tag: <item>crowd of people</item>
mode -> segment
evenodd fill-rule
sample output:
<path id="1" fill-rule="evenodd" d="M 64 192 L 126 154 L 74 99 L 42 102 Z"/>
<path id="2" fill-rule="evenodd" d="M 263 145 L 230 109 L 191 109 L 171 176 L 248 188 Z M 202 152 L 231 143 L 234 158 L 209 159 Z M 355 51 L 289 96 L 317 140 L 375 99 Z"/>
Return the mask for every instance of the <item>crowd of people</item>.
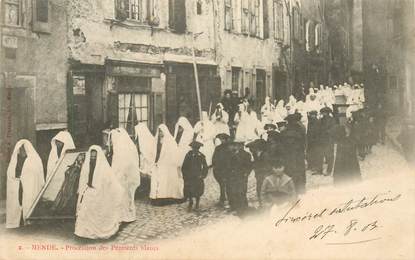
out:
<path id="1" fill-rule="evenodd" d="M 124 128 L 111 129 L 107 143 L 103 147 L 93 144 L 86 153 L 80 155 L 68 171 L 79 176 L 78 187 L 66 190 L 76 190 L 75 209 L 76 218 L 75 235 L 92 239 L 107 238 L 116 233 L 121 223 L 134 221 L 136 217 L 135 193 L 140 184 L 140 176 L 150 176 L 151 180 L 149 195 L 152 204 L 157 206 L 188 201 L 188 211 L 198 210 L 204 191 L 204 181 L 211 167 L 220 192 L 217 204 L 239 214 L 249 212 L 251 208 L 247 198 L 248 177 L 255 172 L 257 198 L 260 206 L 265 208 L 271 205 L 295 200 L 297 196 L 306 192 L 306 169 L 312 170 L 312 174 L 332 175 L 335 184 L 360 180 L 359 156 L 363 157 L 370 152 L 370 148 L 378 139 L 370 139 L 375 122 L 367 113 L 364 104 L 363 88 L 359 85 L 351 86 L 347 84 L 332 88 L 322 86 L 318 89 L 311 89 L 301 97 L 290 96 L 288 100 L 273 101 L 267 96 L 258 114 L 254 111 L 251 99 L 238 97 L 236 93 L 226 89 L 222 101 L 216 105 L 212 114 L 203 111 L 201 120 L 193 126 L 185 117 L 179 117 L 172 134 L 166 125 L 160 124 L 154 136 L 145 123 L 139 123 L 135 128 L 135 135 L 132 139 Z M 42 163 L 39 156 L 28 140 L 21 140 L 16 145 L 8 169 L 7 228 L 14 228 L 22 225 L 30 208 L 44 185 L 52 178 L 58 162 L 67 150 L 76 148 L 69 132 L 63 131 L 52 139 L 46 177 L 44 177 Z M 348 105 L 347 122 L 340 125 L 334 115 L 333 109 L 336 102 L 336 96 L 344 96 Z M 380 130 L 379 135 L 380 141 L 382 134 Z"/>

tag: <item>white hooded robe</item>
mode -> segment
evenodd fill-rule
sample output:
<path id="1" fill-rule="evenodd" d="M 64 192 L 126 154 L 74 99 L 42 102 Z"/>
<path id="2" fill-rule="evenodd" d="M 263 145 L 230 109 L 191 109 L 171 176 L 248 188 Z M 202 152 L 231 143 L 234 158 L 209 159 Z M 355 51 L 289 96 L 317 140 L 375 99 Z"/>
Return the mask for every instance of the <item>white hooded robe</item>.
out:
<path id="1" fill-rule="evenodd" d="M 179 150 L 177 144 L 165 124 L 160 124 L 158 128 L 156 136 L 156 143 L 159 138 L 160 130 L 163 134 L 162 142 L 158 161 L 154 165 L 151 174 L 151 182 L 150 199 L 164 199 L 168 198 L 173 199 L 183 199 L 183 188 L 184 184 L 181 172 L 179 169 L 178 158 Z M 157 142 L 156 144 L 156 152 L 157 150 Z"/>
<path id="2" fill-rule="evenodd" d="M 28 217 L 27 215 L 37 197 L 44 185 L 44 174 L 42 161 L 29 140 L 24 139 L 17 142 L 13 151 L 10 162 L 7 169 L 7 195 L 6 208 L 7 212 L 6 219 L 6 228 L 16 228 L 20 226 L 20 222 L 22 215 L 24 220 Z M 24 162 L 20 178 L 15 178 L 18 152 L 21 146 L 24 146 L 27 156 Z M 23 193 L 22 205 L 19 204 L 19 187 L 21 181 Z"/>
<path id="3" fill-rule="evenodd" d="M 136 147 L 134 143 L 124 128 L 118 128 L 110 131 L 110 139 L 112 143 L 113 151 L 112 164 L 111 166 L 120 183 L 124 189 L 124 199 L 125 206 L 121 215 L 121 221 L 126 222 L 131 222 L 136 220 L 136 210 L 134 201 L 135 191 L 140 185 L 140 180 L 139 159 Z"/>
<path id="4" fill-rule="evenodd" d="M 51 143 L 51 150 L 48 158 L 47 169 L 47 173 L 46 180 L 48 180 L 55 169 L 56 165 L 60 158 L 64 155 L 67 150 L 75 149 L 75 145 L 71 135 L 68 131 L 60 131 L 56 136 L 52 138 Z M 63 143 L 64 144 L 62 150 L 60 154 L 60 156 L 58 156 L 57 149 L 55 141 L 59 141 Z"/>
<path id="5" fill-rule="evenodd" d="M 93 239 L 106 239 L 111 237 L 118 231 L 121 220 L 121 214 L 123 211 L 123 202 L 124 190 L 109 164 L 101 148 L 96 145 L 92 145 L 89 149 L 86 155 L 85 161 L 82 167 L 80 176 L 78 192 L 77 215 L 75 226 L 75 235 L 86 238 Z M 92 187 L 87 186 L 90 168 L 90 156 L 92 149 L 97 151 L 96 165 L 93 172 Z"/>
<path id="6" fill-rule="evenodd" d="M 155 138 L 148 128 L 147 123 L 141 122 L 135 126 L 135 137 L 137 144 L 139 152 L 139 158 L 140 172 L 144 174 L 150 175 L 154 164 L 156 153 L 156 140 Z"/>
<path id="7" fill-rule="evenodd" d="M 188 120 L 184 117 L 180 117 L 177 122 L 175 126 L 174 135 L 174 140 L 177 141 L 179 127 L 183 127 L 183 131 L 179 141 L 177 143 L 179 151 L 178 158 L 178 165 L 181 166 L 187 153 L 191 149 L 189 145 L 193 141 L 194 135 L 194 130 L 192 126 Z"/>

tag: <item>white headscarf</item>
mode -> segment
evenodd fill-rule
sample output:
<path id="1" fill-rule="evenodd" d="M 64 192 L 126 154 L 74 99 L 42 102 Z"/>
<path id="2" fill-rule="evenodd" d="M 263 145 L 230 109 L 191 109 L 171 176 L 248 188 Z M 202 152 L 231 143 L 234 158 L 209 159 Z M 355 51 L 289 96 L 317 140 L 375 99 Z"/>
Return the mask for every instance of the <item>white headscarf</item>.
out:
<path id="1" fill-rule="evenodd" d="M 6 220 L 6 228 L 15 228 L 19 227 L 22 215 L 24 220 L 28 217 L 27 215 L 33 204 L 40 192 L 44 184 L 44 174 L 42 161 L 29 140 L 24 139 L 17 142 L 13 151 L 10 162 L 7 169 L 7 196 L 6 207 L 7 211 Z M 20 178 L 15 177 L 16 172 L 17 158 L 19 152 L 19 148 L 23 146 L 26 152 L 27 156 L 24 162 Z M 22 206 L 20 206 L 18 198 L 19 194 L 19 182 L 22 182 L 23 192 Z"/>
<path id="2" fill-rule="evenodd" d="M 51 149 L 48 160 L 47 167 L 47 175 L 46 180 L 48 180 L 55 169 L 57 163 L 61 157 L 65 154 L 66 150 L 68 150 L 75 149 L 75 145 L 72 138 L 71 134 L 67 131 L 60 131 L 56 136 L 52 138 L 51 143 Z M 60 157 L 58 156 L 56 142 L 54 141 L 59 141 L 63 143 L 64 144 L 61 152 Z"/>
<path id="3" fill-rule="evenodd" d="M 182 165 L 184 159 L 188 151 L 191 149 L 189 145 L 193 141 L 194 135 L 194 130 L 189 121 L 184 117 L 180 117 L 177 122 L 175 126 L 174 137 L 175 142 L 178 134 L 179 126 L 183 128 L 182 136 L 181 137 L 178 143 L 178 147 L 180 151 L 178 157 L 178 161 L 179 165 Z"/>
<path id="4" fill-rule="evenodd" d="M 156 147 L 156 140 L 155 138 L 148 128 L 146 123 L 142 122 L 139 122 L 135 127 L 135 138 L 138 142 L 139 152 L 140 150 L 140 156 L 141 156 L 149 162 L 154 163 L 156 152 L 155 145 Z"/>
<path id="5" fill-rule="evenodd" d="M 179 150 L 177 144 L 165 124 L 161 124 L 158 128 L 156 136 L 157 141 L 161 131 L 163 136 L 160 153 L 158 161 L 154 165 L 151 174 L 151 180 L 150 199 L 157 199 L 168 198 L 179 199 L 183 198 L 183 179 L 179 167 Z"/>
<path id="6" fill-rule="evenodd" d="M 138 152 L 134 143 L 124 128 L 112 129 L 110 133 L 110 139 L 112 143 L 113 151 L 112 164 L 111 166 L 120 183 L 124 188 L 126 197 L 124 199 L 126 205 L 120 219 L 125 222 L 133 222 L 136 218 L 136 211 L 134 201 L 135 192 L 140 184 L 140 172 Z"/>
<path id="7" fill-rule="evenodd" d="M 124 206 L 123 202 L 124 190 L 109 164 L 101 147 L 94 145 L 89 148 L 85 160 L 81 170 L 78 192 L 77 216 L 75 226 L 75 234 L 81 237 L 93 239 L 106 239 L 117 233 L 121 219 L 121 215 Z M 92 150 L 96 150 L 97 154 L 96 162 L 93 174 L 92 187 L 87 186 L 89 176 L 90 166 L 90 155 Z"/>
<path id="8" fill-rule="evenodd" d="M 159 158 L 157 164 L 166 164 L 170 165 L 179 166 L 177 155 L 178 155 L 178 146 L 170 132 L 168 128 L 165 124 L 160 124 L 158 128 L 155 139 L 156 141 L 156 147 L 159 136 L 160 131 L 164 132 L 163 133 L 163 141 L 161 149 Z"/>
<path id="9" fill-rule="evenodd" d="M 180 117 L 178 120 L 178 121 L 175 126 L 174 135 L 174 139 L 176 140 L 178 134 L 179 126 L 183 128 L 183 132 L 178 144 L 179 147 L 184 147 L 188 148 L 190 143 L 193 141 L 194 134 L 194 130 L 188 119 L 184 117 Z"/>

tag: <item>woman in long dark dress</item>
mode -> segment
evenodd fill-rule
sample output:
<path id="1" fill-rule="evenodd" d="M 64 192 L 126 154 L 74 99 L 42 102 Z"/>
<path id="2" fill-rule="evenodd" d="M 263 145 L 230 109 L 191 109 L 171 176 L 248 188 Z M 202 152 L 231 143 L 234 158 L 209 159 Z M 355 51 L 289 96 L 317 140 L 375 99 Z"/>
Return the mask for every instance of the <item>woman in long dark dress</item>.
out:
<path id="1" fill-rule="evenodd" d="M 355 182 L 361 180 L 361 174 L 359 162 L 358 157 L 358 151 L 356 139 L 353 137 L 350 125 L 346 125 L 344 126 L 338 126 L 334 134 L 336 147 L 335 150 L 335 161 L 334 166 L 333 177 L 334 185 L 346 184 Z"/>

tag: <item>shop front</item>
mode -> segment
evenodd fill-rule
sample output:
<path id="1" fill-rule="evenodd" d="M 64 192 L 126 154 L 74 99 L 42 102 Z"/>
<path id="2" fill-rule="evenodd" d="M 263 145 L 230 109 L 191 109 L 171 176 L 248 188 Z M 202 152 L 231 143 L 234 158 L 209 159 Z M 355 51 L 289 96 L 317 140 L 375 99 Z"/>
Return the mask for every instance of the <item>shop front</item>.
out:
<path id="1" fill-rule="evenodd" d="M 125 128 L 132 138 L 135 135 L 134 130 L 134 126 L 140 122 L 146 123 L 150 130 L 154 131 L 158 125 L 164 121 L 164 107 L 165 91 L 164 82 L 162 78 L 162 66 L 158 64 L 147 64 L 108 60 L 103 67 L 88 70 L 87 68 L 73 69 L 70 73 L 71 80 L 70 81 L 69 105 L 70 129 L 78 146 L 88 146 L 92 144 L 102 144 L 103 136 L 103 132 L 109 129 L 119 127 Z"/>

